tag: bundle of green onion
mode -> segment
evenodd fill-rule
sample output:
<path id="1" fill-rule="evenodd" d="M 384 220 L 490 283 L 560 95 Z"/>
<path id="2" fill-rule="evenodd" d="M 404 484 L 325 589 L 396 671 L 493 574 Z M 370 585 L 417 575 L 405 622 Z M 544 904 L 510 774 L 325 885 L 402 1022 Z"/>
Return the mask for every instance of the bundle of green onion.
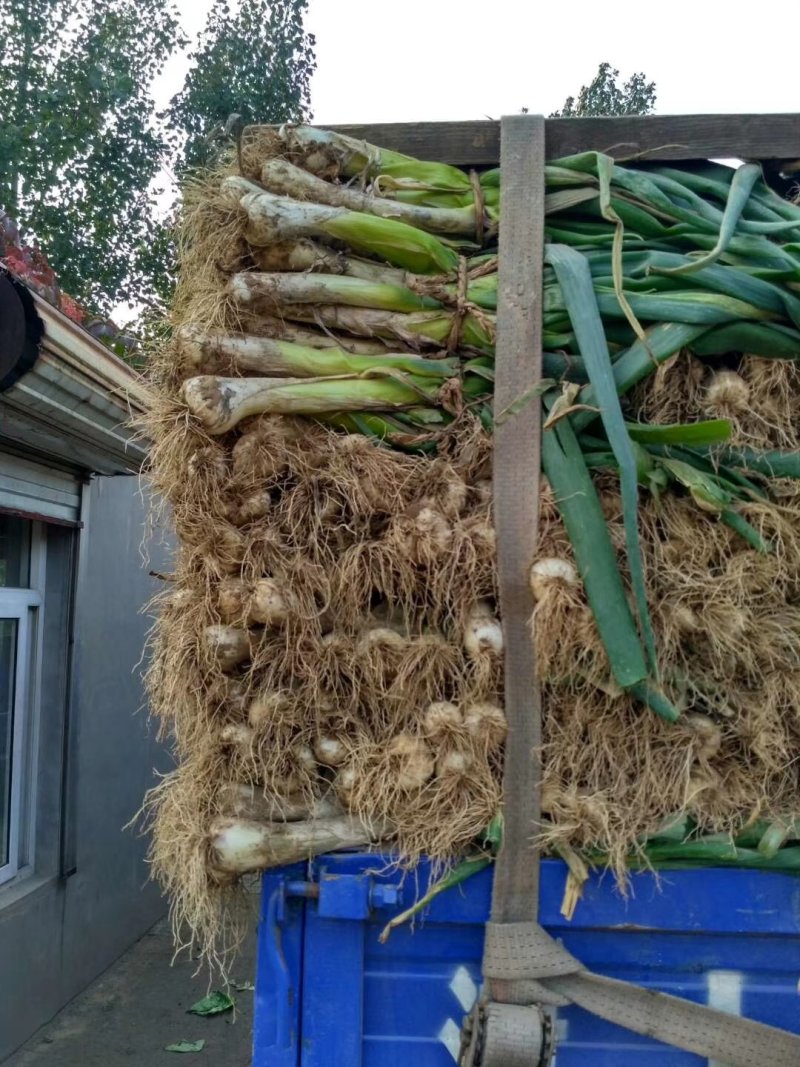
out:
<path id="1" fill-rule="evenodd" d="M 627 856 L 626 865 L 629 870 L 671 870 L 716 867 L 729 867 L 772 871 L 788 874 L 800 874 L 800 820 L 773 822 L 754 820 L 735 834 L 701 832 L 690 815 L 682 814 L 669 819 L 651 834 L 641 838 L 638 849 Z M 493 863 L 502 842 L 502 816 L 496 816 L 474 849 L 443 877 L 429 886 L 425 894 L 408 909 L 391 920 L 380 934 L 380 941 L 386 941 L 394 929 L 408 922 L 423 911 L 438 895 L 460 885 Z M 577 852 L 570 849 L 558 850 L 567 864 L 568 878 L 563 910 L 571 917 L 592 869 L 605 870 L 611 857 L 600 849 Z"/>
<path id="2" fill-rule="evenodd" d="M 800 873 L 800 820 L 771 823 L 757 819 L 734 834 L 700 832 L 691 817 L 684 814 L 670 820 L 653 833 L 642 839 L 640 849 L 628 857 L 628 866 L 632 869 L 676 869 L 693 867 L 730 866 L 794 873 Z M 593 866 L 603 866 L 608 858 L 601 850 L 586 854 L 587 861 Z"/>
<path id="3" fill-rule="evenodd" d="M 546 166 L 546 244 L 543 304 L 544 383 L 537 392 L 546 413 L 542 465 L 556 496 L 615 681 L 669 720 L 679 715 L 663 692 L 646 597 L 638 536 L 637 493 L 678 487 L 763 554 L 771 549 L 740 511 L 742 503 L 767 498 L 762 476 L 800 477 L 800 456 L 792 453 L 757 453 L 726 448 L 732 428 L 724 418 L 686 425 L 645 425 L 626 421 L 620 399 L 674 354 L 688 347 L 700 359 L 741 352 L 771 359 L 800 359 L 800 208 L 782 200 L 767 187 L 757 164 L 733 169 L 708 163 L 683 167 L 622 166 L 600 153 L 585 153 Z M 509 411 L 491 410 L 497 281 L 495 237 L 500 208 L 500 174 L 494 169 L 477 177 L 443 164 L 422 162 L 323 130 L 289 126 L 281 132 L 286 158 L 264 162 L 260 184 L 236 175 L 225 179 L 224 192 L 245 214 L 254 267 L 232 277 L 229 295 L 247 314 L 280 319 L 279 339 L 194 335 L 183 340 L 199 370 L 207 356 L 225 354 L 239 373 L 265 375 L 254 380 L 194 378 L 185 385 L 184 396 L 211 433 L 223 433 L 259 410 L 301 412 L 399 448 L 434 450 L 436 430 L 446 428 L 465 406 L 477 412 L 487 429 L 537 398 L 522 395 Z M 591 473 L 598 468 L 620 472 L 628 566 L 636 609 L 631 609 Z"/>

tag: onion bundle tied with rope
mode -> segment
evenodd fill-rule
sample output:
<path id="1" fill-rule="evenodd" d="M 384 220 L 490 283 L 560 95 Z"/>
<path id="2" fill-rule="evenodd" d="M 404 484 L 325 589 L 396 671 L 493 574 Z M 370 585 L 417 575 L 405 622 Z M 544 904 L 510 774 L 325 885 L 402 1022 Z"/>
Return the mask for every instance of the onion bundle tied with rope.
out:
<path id="1" fill-rule="evenodd" d="M 153 707 L 173 737 L 180 764 L 150 798 L 155 871 L 174 896 L 176 922 L 188 922 L 207 954 L 229 930 L 223 907 L 233 877 L 290 855 L 296 837 L 310 854 L 337 840 L 380 841 L 411 862 L 423 853 L 450 863 L 480 839 L 499 809 L 503 738 L 503 637 L 497 597 L 491 490 L 492 431 L 528 404 L 543 404 L 542 489 L 538 558 L 532 562 L 533 638 L 544 691 L 545 847 L 625 871 L 646 856 L 648 837 L 679 815 L 690 846 L 708 834 L 738 834 L 755 819 L 795 826 L 800 742 L 800 488 L 800 208 L 774 195 L 756 167 L 621 165 L 596 152 L 553 161 L 545 169 L 544 382 L 501 412 L 492 405 L 501 175 L 417 160 L 328 131 L 289 126 L 247 129 L 235 158 L 187 187 L 171 341 L 152 360 L 157 403 L 148 421 L 154 482 L 171 509 L 182 549 L 156 626 L 149 682 Z M 318 817 L 320 832 L 282 827 L 273 845 L 231 801 L 247 790 L 272 810 L 299 796 Z"/>

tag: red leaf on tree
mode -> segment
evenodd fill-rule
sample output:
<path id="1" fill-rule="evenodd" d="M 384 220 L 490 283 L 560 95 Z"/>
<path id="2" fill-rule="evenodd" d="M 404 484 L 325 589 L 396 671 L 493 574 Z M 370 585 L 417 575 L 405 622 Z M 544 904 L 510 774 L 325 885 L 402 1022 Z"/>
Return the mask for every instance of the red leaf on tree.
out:
<path id="1" fill-rule="evenodd" d="M 59 295 L 59 300 L 60 310 L 73 321 L 79 324 L 83 323 L 87 316 L 87 312 L 79 306 L 76 301 L 62 291 Z"/>
<path id="2" fill-rule="evenodd" d="M 86 327 L 93 316 L 72 297 L 60 290 L 55 272 L 39 247 L 22 243 L 18 227 L 13 219 L 0 209 L 0 266 L 4 267 L 14 276 L 76 323 Z M 119 334 L 118 328 L 108 319 L 104 324 L 105 329 L 96 334 L 106 345 Z"/>

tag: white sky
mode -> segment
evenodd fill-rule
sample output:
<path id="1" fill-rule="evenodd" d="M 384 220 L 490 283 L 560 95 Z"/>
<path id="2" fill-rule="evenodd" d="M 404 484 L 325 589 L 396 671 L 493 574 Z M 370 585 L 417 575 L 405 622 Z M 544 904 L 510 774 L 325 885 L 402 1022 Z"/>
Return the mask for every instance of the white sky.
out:
<path id="1" fill-rule="evenodd" d="M 393 4 L 371 0 L 309 0 L 306 28 L 316 36 L 317 69 L 312 82 L 313 121 L 324 124 L 467 120 L 517 113 L 523 108 L 547 115 L 594 77 L 600 62 L 608 61 L 625 78 L 641 70 L 657 87 L 658 114 L 800 112 L 800 68 L 797 57 L 800 6 L 790 3 L 745 7 L 746 0 L 564 0 L 540 4 L 526 0 L 401 0 Z M 162 108 L 181 87 L 188 64 L 186 54 L 173 57 L 153 86 L 157 105 Z M 213 0 L 176 0 L 187 35 L 193 40 L 203 27 Z"/>
<path id="2" fill-rule="evenodd" d="M 329 123 L 480 119 L 518 112 L 522 107 L 548 114 L 591 79 L 601 61 L 609 61 L 624 77 L 641 70 L 657 84 L 659 114 L 711 112 L 800 112 L 800 81 L 797 54 L 800 7 L 792 4 L 746 6 L 745 0 L 672 0 L 660 4 L 641 0 L 580 0 L 544 3 L 516 0 L 405 0 L 393 5 L 369 0 L 310 0 L 307 28 L 316 35 L 317 70 L 311 87 L 314 122 Z M 178 0 L 186 30 L 193 35 L 203 25 L 211 0 Z M 160 80 L 158 96 L 163 99 L 179 88 L 186 62 L 178 57 Z"/>

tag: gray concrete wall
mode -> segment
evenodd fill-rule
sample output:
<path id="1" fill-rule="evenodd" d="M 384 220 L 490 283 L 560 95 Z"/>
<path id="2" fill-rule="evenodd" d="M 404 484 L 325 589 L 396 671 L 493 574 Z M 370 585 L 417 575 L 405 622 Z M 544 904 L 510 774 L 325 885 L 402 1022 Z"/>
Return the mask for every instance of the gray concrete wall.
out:
<path id="1" fill-rule="evenodd" d="M 0 890 L 0 1060 L 9 1054 L 118 957 L 165 912 L 165 905 L 155 887 L 147 881 L 146 841 L 123 827 L 137 810 L 157 768 L 164 771 L 170 764 L 145 715 L 139 665 L 149 621 L 140 611 L 158 584 L 146 574 L 149 568 L 168 572 L 170 563 L 166 546 L 151 543 L 149 565 L 143 565 L 140 550 L 145 510 L 135 478 L 97 478 L 89 488 L 85 529 L 81 533 L 75 604 L 74 646 L 70 654 L 66 639 L 69 613 L 71 531 L 49 527 L 39 767 L 35 873 Z"/>

